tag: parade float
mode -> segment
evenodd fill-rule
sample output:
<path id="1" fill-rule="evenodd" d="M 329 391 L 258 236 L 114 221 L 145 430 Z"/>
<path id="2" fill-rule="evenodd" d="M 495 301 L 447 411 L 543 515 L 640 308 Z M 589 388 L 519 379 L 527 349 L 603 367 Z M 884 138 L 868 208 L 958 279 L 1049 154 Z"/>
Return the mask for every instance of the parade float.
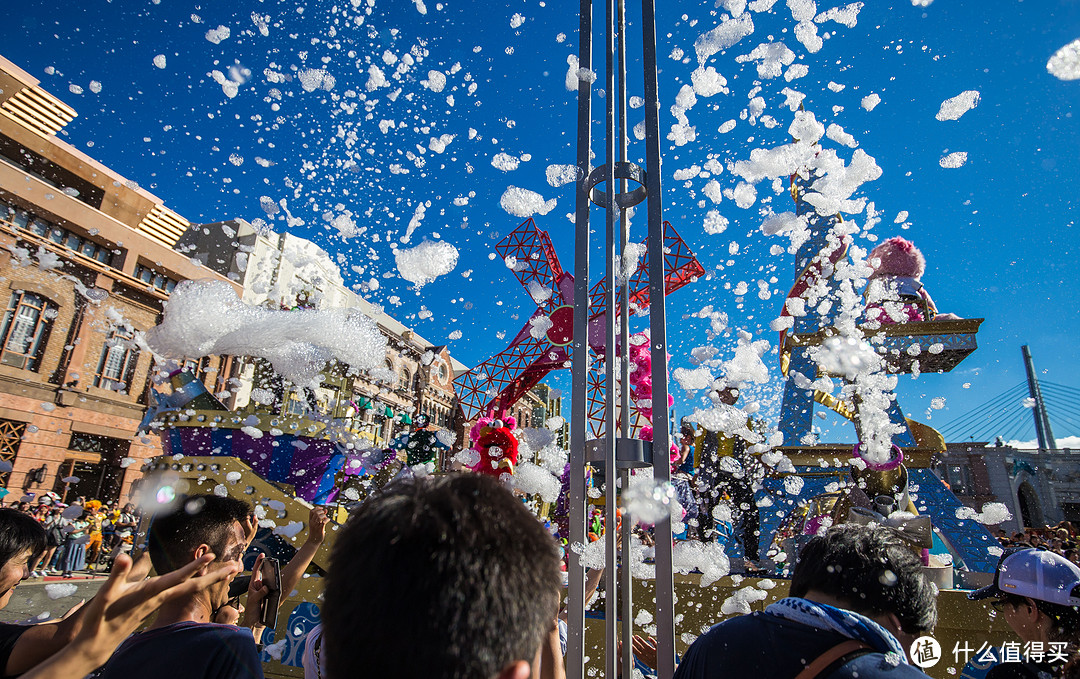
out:
<path id="1" fill-rule="evenodd" d="M 549 236 L 530 217 L 494 247 L 537 307 L 506 349 L 455 379 L 461 416 L 471 425 L 470 445 L 451 457 L 466 467 L 517 483 L 524 463 L 518 446 L 528 438 L 508 418 L 512 405 L 553 370 L 571 368 L 573 377 L 570 457 L 550 517 L 567 546 L 570 621 L 568 668 L 578 677 L 590 658 L 604 658 L 612 672 L 616 637 L 654 633 L 671 661 L 700 632 L 724 617 L 761 609 L 787 592 L 786 574 L 801 542 L 828 526 L 852 521 L 888 524 L 904 534 L 941 590 L 938 640 L 946 650 L 955 642 L 998 641 L 1004 627 L 990 624 L 983 604 L 968 602 L 959 586 L 982 585 L 994 569 L 996 540 L 932 471 L 933 457 L 945 448 L 936 430 L 905 417 L 893 393 L 897 375 L 949 372 L 975 350 L 980 320 L 939 315 L 918 281 L 923 269 L 890 269 L 880 251 L 875 265 L 853 249 L 854 228 L 809 200 L 827 180 L 812 163 L 788 169 L 798 231 L 795 282 L 777 315 L 779 369 L 786 380 L 777 436 L 754 438 L 751 452 L 768 469 L 755 500 L 762 509 L 760 555 L 776 565 L 765 577 L 731 574 L 723 546 L 671 538 L 678 516 L 616 518 L 637 478 L 649 479 L 645 495 L 674 507 L 666 485 L 670 474 L 665 296 L 705 277 L 706 271 L 660 210 L 659 133 L 655 107 L 649 107 L 646 129 L 649 168 L 627 161 L 625 144 L 609 145 L 604 164 L 594 167 L 591 158 L 590 82 L 582 81 L 574 274 L 562 268 Z M 161 437 L 165 455 L 147 466 L 150 488 L 166 495 L 182 490 L 234 495 L 263 507 L 258 547 L 287 560 L 292 543 L 304 537 L 306 512 L 313 503 L 348 505 L 405 469 L 432 461 L 428 432 L 400 441 L 401 450 L 374 449 L 352 434 L 348 422 L 273 409 L 273 397 L 242 411 L 229 411 L 186 372 L 176 372 L 156 396 L 145 425 Z M 353 313 L 257 310 L 211 294 L 187 296 L 183 283 L 174 290 L 154 351 L 175 358 L 222 354 L 258 356 L 296 385 L 311 384 L 330 360 L 367 370 L 381 365 L 385 349 L 374 328 Z M 268 642 L 268 675 L 297 676 L 305 635 L 318 619 L 319 578 L 306 579 Z M 858 443 L 823 444 L 811 427 L 818 404 L 852 421 Z M 605 275 L 590 282 L 589 213 L 593 205 L 606 210 Z M 603 605 L 586 611 L 582 585 L 585 563 L 600 552 L 609 574 Z M 631 241 L 627 211 L 650 197 L 647 240 Z M 813 161 L 822 153 L 816 138 L 798 140 L 791 156 Z M 648 557 L 631 531 L 632 523 L 649 524 L 656 543 Z M 326 569 L 333 531 L 314 561 L 314 576 Z M 818 123 L 799 110 L 792 128 L 811 129 Z M 623 71 L 609 100 L 627 100 Z M 631 315 L 648 319 L 648 329 L 630 333 Z M 623 559 L 617 559 L 615 532 L 623 534 Z M 655 61 L 651 79 L 650 101 L 656 100 Z M 583 25 L 580 40 L 590 41 L 591 25 Z"/>

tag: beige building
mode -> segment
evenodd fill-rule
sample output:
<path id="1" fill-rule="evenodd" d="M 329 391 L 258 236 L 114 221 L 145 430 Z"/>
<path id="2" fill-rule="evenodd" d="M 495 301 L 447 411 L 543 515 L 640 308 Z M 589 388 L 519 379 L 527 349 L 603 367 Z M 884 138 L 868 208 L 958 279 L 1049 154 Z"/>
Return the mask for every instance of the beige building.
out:
<path id="1" fill-rule="evenodd" d="M 76 117 L 75 111 L 39 87 L 37 80 L 0 56 L 0 304 L 4 304 L 0 330 L 0 464 L 0 480 L 14 497 L 51 490 L 108 499 L 125 496 L 143 461 L 159 452 L 156 437 L 134 437 L 145 408 L 153 358 L 136 341 L 137 334 L 155 325 L 174 285 L 188 278 L 222 278 L 172 249 L 189 222 L 165 206 L 162 200 L 58 138 L 56 133 Z M 212 391 L 225 389 L 234 362 L 210 357 L 189 363 Z"/>
<path id="2" fill-rule="evenodd" d="M 327 252 L 311 241 L 292 235 L 257 229 L 243 219 L 189 227 L 176 247 L 221 275 L 241 284 L 245 303 L 284 308 L 300 305 L 315 308 L 354 308 L 373 319 L 389 343 L 382 369 L 351 376 L 347 370 L 331 368 L 324 373 L 322 385 L 311 394 L 287 384 L 281 394 L 284 411 L 301 416 L 314 408 L 319 415 L 348 421 L 352 430 L 375 446 L 386 446 L 390 440 L 408 429 L 417 415 L 426 414 L 431 425 L 460 432 L 460 425 L 455 419 L 457 407 L 452 378 L 466 367 L 453 359 L 444 345 L 434 345 L 346 286 L 337 265 Z M 247 359 L 239 371 L 239 382 L 233 388 L 231 407 L 257 407 L 249 402 L 253 388 L 260 387 L 255 362 Z"/>
<path id="3" fill-rule="evenodd" d="M 288 386 L 282 407 L 297 414 L 317 408 L 321 414 L 347 419 L 357 433 L 379 446 L 408 429 L 417 414 L 428 414 L 432 424 L 461 432 L 452 379 L 466 368 L 451 357 L 446 347 L 432 344 L 347 288 L 333 259 L 315 244 L 291 234 L 259 233 L 243 220 L 196 226 L 163 205 L 162 200 L 63 141 L 55 134 L 77 116 L 75 111 L 44 90 L 33 77 L 0 56 L 0 303 L 5 304 L 0 326 L 0 482 L 13 498 L 49 491 L 105 499 L 126 499 L 144 461 L 161 453 L 157 436 L 135 436 L 148 404 L 154 357 L 140 345 L 139 334 L 159 322 L 163 303 L 179 281 L 190 279 L 228 280 L 248 304 L 354 306 L 373 318 L 390 341 L 383 369 L 354 375 L 330 366 L 314 395 Z M 234 408 L 256 407 L 249 397 L 256 378 L 255 361 L 242 357 L 209 357 L 184 363 L 213 392 Z"/>

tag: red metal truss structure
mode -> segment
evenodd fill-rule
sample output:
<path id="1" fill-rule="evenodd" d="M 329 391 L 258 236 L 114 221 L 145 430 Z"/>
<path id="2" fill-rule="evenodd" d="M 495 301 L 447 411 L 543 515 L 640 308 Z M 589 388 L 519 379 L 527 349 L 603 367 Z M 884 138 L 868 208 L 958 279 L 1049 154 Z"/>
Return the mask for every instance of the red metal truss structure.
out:
<path id="1" fill-rule="evenodd" d="M 573 337 L 573 276 L 562 268 L 547 232 L 538 228 L 530 217 L 496 245 L 496 252 L 502 257 L 537 306 L 536 310 L 505 349 L 454 380 L 460 406 L 467 422 L 483 414 L 501 416 L 526 392 L 542 380 L 551 370 L 569 367 L 571 344 Z M 587 407 L 593 436 L 601 436 L 603 429 L 602 366 L 606 351 L 602 330 L 605 313 L 603 305 L 604 286 L 601 281 L 590 290 L 590 319 L 589 344 L 594 356 Z M 704 274 L 703 268 L 687 245 L 668 222 L 664 222 L 665 244 L 665 289 L 668 295 Z M 630 278 L 631 314 L 647 314 L 649 296 L 646 257 Z"/>

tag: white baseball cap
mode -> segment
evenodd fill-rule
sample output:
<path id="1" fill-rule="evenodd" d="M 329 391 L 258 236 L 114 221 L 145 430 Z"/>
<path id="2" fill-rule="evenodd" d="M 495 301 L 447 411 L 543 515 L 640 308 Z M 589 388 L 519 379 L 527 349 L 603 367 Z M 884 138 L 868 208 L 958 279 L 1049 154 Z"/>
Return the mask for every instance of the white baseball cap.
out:
<path id="1" fill-rule="evenodd" d="M 970 593 L 968 597 L 975 600 L 1006 595 L 1025 597 L 1065 606 L 1080 606 L 1080 568 L 1062 556 L 1049 551 L 1032 548 L 1018 550 L 1008 550 L 999 561 L 993 584 Z"/>

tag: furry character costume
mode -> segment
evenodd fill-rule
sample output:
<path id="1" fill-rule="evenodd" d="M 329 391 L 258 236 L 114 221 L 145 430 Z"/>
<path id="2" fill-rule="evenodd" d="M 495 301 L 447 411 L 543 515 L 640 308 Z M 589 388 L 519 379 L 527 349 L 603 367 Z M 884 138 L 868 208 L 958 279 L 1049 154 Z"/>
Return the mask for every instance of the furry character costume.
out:
<path id="1" fill-rule="evenodd" d="M 939 314 L 933 300 L 922 284 L 921 277 L 925 271 L 925 258 L 914 243 L 901 237 L 893 237 L 875 247 L 868 256 L 868 261 L 874 270 L 870 277 L 864 295 L 867 301 L 866 312 L 867 320 L 888 324 L 916 322 L 931 320 L 954 320 L 959 318 L 953 314 Z"/>
<path id="2" fill-rule="evenodd" d="M 482 418 L 471 428 L 470 437 L 474 442 L 473 448 L 479 455 L 479 461 L 472 467 L 473 471 L 501 478 L 503 474 L 513 475 L 518 461 L 518 442 L 512 430 L 516 423 L 515 417 L 508 417 L 503 420 Z"/>

